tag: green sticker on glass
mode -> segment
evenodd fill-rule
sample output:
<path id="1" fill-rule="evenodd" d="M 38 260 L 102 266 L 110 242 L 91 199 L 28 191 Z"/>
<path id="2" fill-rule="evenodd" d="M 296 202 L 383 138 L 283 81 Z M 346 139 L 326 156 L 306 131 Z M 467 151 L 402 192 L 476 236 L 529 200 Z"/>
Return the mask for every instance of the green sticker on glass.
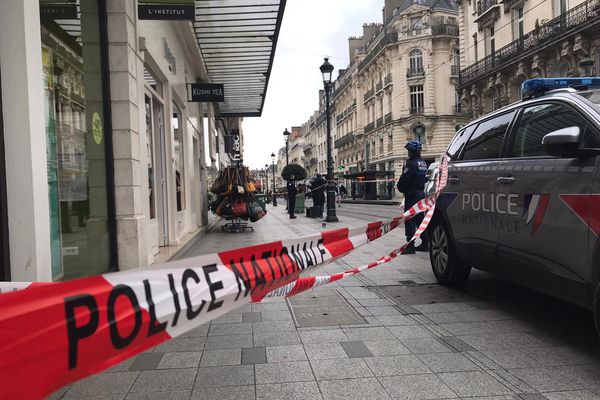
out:
<path id="1" fill-rule="evenodd" d="M 101 144 L 103 139 L 103 131 L 102 122 L 100 116 L 97 112 L 94 112 L 92 118 L 92 130 L 94 141 L 97 144 Z"/>

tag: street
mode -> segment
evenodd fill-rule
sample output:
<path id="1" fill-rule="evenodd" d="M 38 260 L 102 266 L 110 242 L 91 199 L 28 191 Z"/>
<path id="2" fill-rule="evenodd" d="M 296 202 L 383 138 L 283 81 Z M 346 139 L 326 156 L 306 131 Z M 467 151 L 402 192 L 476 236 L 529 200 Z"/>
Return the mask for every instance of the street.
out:
<path id="1" fill-rule="evenodd" d="M 405 256 L 361 274 L 285 300 L 277 299 L 245 306 L 193 331 L 154 348 L 107 371 L 79 382 L 56 393 L 50 398 L 145 399 L 424 399 L 459 398 L 520 399 L 600 399 L 600 346 L 594 331 L 590 312 L 474 270 L 466 286 L 451 289 L 435 284 L 426 253 Z M 193 243 L 180 258 L 278 239 L 294 237 L 325 229 L 360 225 L 379 214 L 392 215 L 397 206 L 343 205 L 339 211 L 340 223 L 321 228 L 321 221 L 300 217 L 290 224 L 282 201 L 278 208 L 268 207 L 268 216 L 255 224 L 255 233 L 227 234 L 219 229 L 220 222 L 205 236 Z M 319 275 L 335 273 L 375 260 L 402 242 L 403 232 L 401 228 L 318 270 Z"/>

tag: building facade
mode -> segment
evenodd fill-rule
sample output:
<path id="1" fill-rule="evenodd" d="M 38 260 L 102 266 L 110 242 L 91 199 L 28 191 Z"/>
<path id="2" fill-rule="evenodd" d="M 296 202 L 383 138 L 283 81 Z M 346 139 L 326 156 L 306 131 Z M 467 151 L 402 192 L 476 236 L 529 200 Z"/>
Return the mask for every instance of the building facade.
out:
<path id="1" fill-rule="evenodd" d="M 237 89 L 236 80 L 220 74 L 213 66 L 213 62 L 228 63 L 230 54 L 220 53 L 212 59 L 201 53 L 212 47 L 211 30 L 228 30 L 227 22 L 219 23 L 218 4 L 208 12 L 215 13 L 215 28 L 197 29 L 197 21 L 152 21 L 139 19 L 135 0 L 74 0 L 56 1 L 34 0 L 7 0 L 0 2 L 0 242 L 0 279 L 18 281 L 50 281 L 93 275 L 109 271 L 137 268 L 167 259 L 183 243 L 204 229 L 208 222 L 208 203 L 209 177 L 231 162 L 225 143 L 234 130 L 242 136 L 242 117 L 260 115 L 264 93 L 250 95 L 257 100 L 240 102 L 237 96 L 248 96 L 249 88 Z M 189 101 L 189 84 L 215 82 L 225 83 L 225 102 L 199 103 Z M 264 10 L 268 14 L 277 13 L 275 32 L 263 42 L 274 52 L 283 9 L 277 3 Z M 272 61 L 267 57 L 263 69 L 254 73 L 265 91 Z"/>
<path id="2" fill-rule="evenodd" d="M 455 88 L 458 78 L 458 70 L 454 55 L 458 52 L 458 9 L 452 1 L 387 1 L 385 3 L 383 14 L 385 23 L 372 23 L 363 25 L 363 36 L 349 38 L 349 67 L 341 71 L 336 83 L 334 96 L 336 135 L 337 164 L 350 181 L 364 175 L 363 171 L 369 171 L 369 180 L 378 181 L 377 185 L 369 190 L 361 188 L 358 181 L 357 191 L 372 198 L 387 198 L 386 180 L 398 178 L 402 171 L 407 154 L 403 147 L 408 140 L 417 139 L 423 144 L 423 158 L 431 163 L 442 154 L 458 126 L 467 122 L 458 105 Z"/>
<path id="3" fill-rule="evenodd" d="M 543 77 L 589 76 L 600 74 L 600 3 L 596 0 L 558 0 L 539 2 L 513 0 L 501 2 L 493 0 L 459 1 L 459 17 L 461 48 L 459 57 L 461 68 L 458 87 L 462 108 L 472 117 L 476 117 L 520 99 L 522 82 L 528 78 Z"/>

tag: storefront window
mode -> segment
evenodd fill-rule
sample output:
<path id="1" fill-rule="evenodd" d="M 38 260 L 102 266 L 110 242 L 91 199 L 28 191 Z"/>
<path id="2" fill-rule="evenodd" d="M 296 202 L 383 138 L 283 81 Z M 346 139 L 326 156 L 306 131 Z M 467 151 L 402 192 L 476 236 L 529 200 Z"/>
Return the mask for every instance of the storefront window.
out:
<path id="1" fill-rule="evenodd" d="M 183 135 L 182 116 L 181 111 L 177 104 L 173 102 L 173 108 L 172 125 L 174 136 L 174 148 L 175 170 L 176 192 L 177 211 L 181 211 L 185 209 L 185 192 L 184 159 L 184 144 Z"/>
<path id="2" fill-rule="evenodd" d="M 61 2 L 40 0 L 43 68 L 51 231 L 52 271 L 54 279 L 66 279 L 103 273 L 109 269 L 110 259 L 107 200 L 105 144 L 106 133 L 104 122 L 99 36 L 99 20 L 97 0 L 65 1 Z"/>
<path id="3" fill-rule="evenodd" d="M 154 163 L 153 140 L 153 125 L 152 102 L 150 96 L 146 95 L 145 98 L 145 108 L 146 130 L 146 149 L 148 181 L 149 203 L 149 213 L 150 219 L 156 219 L 154 176 Z"/>

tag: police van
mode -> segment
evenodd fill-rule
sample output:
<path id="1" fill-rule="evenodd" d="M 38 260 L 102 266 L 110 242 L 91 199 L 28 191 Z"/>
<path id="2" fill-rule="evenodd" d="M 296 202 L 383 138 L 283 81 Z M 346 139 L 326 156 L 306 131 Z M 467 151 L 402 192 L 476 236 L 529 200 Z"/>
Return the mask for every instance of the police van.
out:
<path id="1" fill-rule="evenodd" d="M 434 217 L 428 229 L 430 241 L 430 259 L 433 271 L 439 283 L 446 285 L 459 284 L 467 279 L 472 268 L 487 271 L 539 291 L 593 310 L 596 328 L 600 332 L 600 78 L 542 78 L 525 81 L 522 86 L 523 100 L 493 112 L 472 122 L 456 133 L 446 152 L 449 161 L 447 185 L 439 196 Z"/>

